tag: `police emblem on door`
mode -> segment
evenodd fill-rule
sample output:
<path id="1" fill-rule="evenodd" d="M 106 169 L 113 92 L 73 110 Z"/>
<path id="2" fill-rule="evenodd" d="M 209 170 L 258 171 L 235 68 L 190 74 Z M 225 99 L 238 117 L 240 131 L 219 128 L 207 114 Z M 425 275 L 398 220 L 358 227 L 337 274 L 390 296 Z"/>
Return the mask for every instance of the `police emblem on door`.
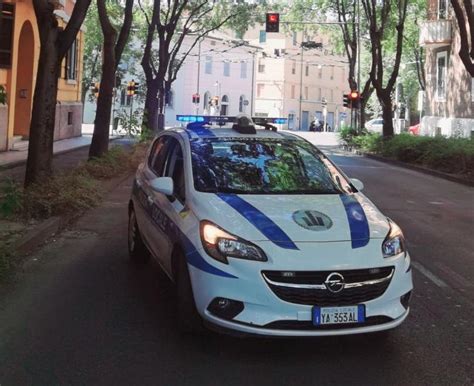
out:
<path id="1" fill-rule="evenodd" d="M 323 231 L 331 228 L 333 224 L 332 220 L 326 215 L 320 212 L 312 210 L 301 210 L 293 213 L 293 219 L 297 224 L 306 229 L 313 231 Z"/>

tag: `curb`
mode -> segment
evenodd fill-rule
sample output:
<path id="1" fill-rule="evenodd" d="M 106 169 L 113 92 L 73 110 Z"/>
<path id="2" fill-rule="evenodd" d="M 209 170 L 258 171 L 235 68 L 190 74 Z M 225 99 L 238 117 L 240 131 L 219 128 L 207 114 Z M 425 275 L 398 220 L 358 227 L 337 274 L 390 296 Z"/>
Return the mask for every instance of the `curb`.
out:
<path id="1" fill-rule="evenodd" d="M 27 254 L 33 250 L 41 243 L 45 240 L 49 238 L 59 231 L 63 222 L 60 217 L 52 217 L 39 224 L 35 229 L 30 231 L 20 239 L 17 243 L 15 247 L 17 253 L 23 254 Z"/>
<path id="2" fill-rule="evenodd" d="M 470 180 L 463 178 L 450 174 L 442 172 L 416 165 L 409 164 L 401 161 L 390 159 L 376 155 L 367 153 L 361 153 L 364 157 L 386 163 L 398 166 L 430 175 L 457 183 L 467 186 L 474 187 L 474 180 Z"/>
<path id="3" fill-rule="evenodd" d="M 0 165 L 0 171 L 8 170 L 19 166 L 25 165 L 27 161 L 26 157 L 25 159 L 11 162 L 6 164 Z M 87 147 L 90 147 L 90 144 L 85 144 L 87 145 L 83 145 L 69 149 L 59 151 L 53 154 L 53 158 L 57 156 L 72 152 L 74 151 L 83 149 Z M 109 138 L 109 143 L 113 141 L 120 138 Z"/>
<path id="4" fill-rule="evenodd" d="M 15 250 L 20 254 L 27 255 L 34 251 L 39 246 L 52 236 L 61 232 L 65 227 L 68 224 L 75 221 L 82 216 L 86 212 L 83 212 L 75 216 L 69 217 L 52 217 L 42 222 L 35 228 L 25 234 L 15 245 Z M 104 183 L 105 188 L 104 191 L 104 199 L 106 194 L 114 189 L 129 178 L 134 173 L 126 173 L 125 175 L 114 178 Z"/>

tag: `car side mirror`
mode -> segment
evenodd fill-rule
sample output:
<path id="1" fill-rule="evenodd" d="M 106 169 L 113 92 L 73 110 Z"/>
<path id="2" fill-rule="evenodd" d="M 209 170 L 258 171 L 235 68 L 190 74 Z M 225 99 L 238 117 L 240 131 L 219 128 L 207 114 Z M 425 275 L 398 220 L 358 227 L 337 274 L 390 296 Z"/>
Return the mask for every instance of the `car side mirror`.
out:
<path id="1" fill-rule="evenodd" d="M 352 184 L 358 191 L 362 191 L 364 189 L 364 185 L 363 182 L 358 179 L 354 178 L 351 178 L 350 180 Z"/>
<path id="2" fill-rule="evenodd" d="M 172 196 L 174 193 L 174 186 L 173 179 L 169 177 L 159 177 L 154 179 L 150 182 L 150 184 L 151 188 L 156 192 L 162 193 L 163 194 L 167 196 Z"/>

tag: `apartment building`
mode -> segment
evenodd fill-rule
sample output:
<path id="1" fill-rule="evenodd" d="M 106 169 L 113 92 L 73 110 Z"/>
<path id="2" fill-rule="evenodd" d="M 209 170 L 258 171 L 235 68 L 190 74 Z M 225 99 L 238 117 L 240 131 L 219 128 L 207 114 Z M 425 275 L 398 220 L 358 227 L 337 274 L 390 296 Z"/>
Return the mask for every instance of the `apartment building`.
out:
<path id="1" fill-rule="evenodd" d="M 186 115 L 195 114 L 235 116 L 241 113 L 251 114 L 254 88 L 256 59 L 260 47 L 251 45 L 238 39 L 233 39 L 228 35 L 217 31 L 210 35 L 205 37 L 191 49 L 195 37 L 186 37 L 181 47 L 181 53 L 192 49 L 179 72 L 170 92 L 166 98 L 165 126 L 173 126 L 179 124 L 176 120 L 176 115 Z M 143 78 L 141 66 L 131 62 L 119 65 L 125 75 L 121 80 L 121 84 L 117 89 L 113 112 L 113 117 L 121 116 L 132 111 L 143 110 L 143 97 L 146 89 Z M 87 94 L 85 104 L 84 123 L 92 124 L 95 117 L 96 101 Z M 140 83 L 139 91 L 141 95 L 132 100 L 126 93 L 126 83 L 132 79 Z M 193 103 L 193 94 L 199 95 L 199 104 Z"/>
<path id="2" fill-rule="evenodd" d="M 460 41 L 459 28 L 449 0 L 427 0 L 428 20 L 421 25 L 420 36 L 420 45 L 424 47 L 426 51 L 425 69 L 427 82 L 425 95 L 424 114 L 421 125 L 422 134 L 431 136 L 436 135 L 470 137 L 474 129 L 474 80 L 466 70 L 459 56 Z"/>
<path id="3" fill-rule="evenodd" d="M 7 105 L 0 105 L 0 151 L 19 149 L 26 147 L 29 134 L 32 105 L 38 62 L 40 46 L 39 34 L 32 0 L 23 0 L 19 1 L 0 1 L 0 85 L 5 89 L 7 97 Z M 56 116 L 54 138 L 57 140 L 81 135 L 82 110 L 81 95 L 82 60 L 84 34 L 81 30 L 61 65 L 61 75 L 58 86 L 58 104 L 56 110 Z M 68 21 L 74 7 L 75 0 L 59 0 L 57 4 L 61 7 L 55 11 L 60 26 L 64 26 Z"/>
<path id="4" fill-rule="evenodd" d="M 266 33 L 263 25 L 249 31 L 245 36 L 252 44 L 262 46 L 263 50 L 258 57 L 256 78 L 255 109 L 256 115 L 265 116 L 275 116 L 288 118 L 288 128 L 296 130 L 308 130 L 310 122 L 317 118 L 322 124 L 325 120 L 332 130 L 336 130 L 344 123 L 350 119 L 350 113 L 343 105 L 343 94 L 348 92 L 348 65 L 345 57 L 334 54 L 327 36 L 315 34 L 307 35 L 302 32 L 278 33 Z"/>

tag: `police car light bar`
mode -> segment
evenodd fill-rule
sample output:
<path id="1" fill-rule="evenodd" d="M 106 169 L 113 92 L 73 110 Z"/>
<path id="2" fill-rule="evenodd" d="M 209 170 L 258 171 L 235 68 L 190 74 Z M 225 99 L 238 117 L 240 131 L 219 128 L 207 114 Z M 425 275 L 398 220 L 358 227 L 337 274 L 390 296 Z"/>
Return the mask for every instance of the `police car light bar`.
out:
<path id="1" fill-rule="evenodd" d="M 188 123 L 198 123 L 207 124 L 214 123 L 221 124 L 232 123 L 236 122 L 237 117 L 233 116 L 232 117 L 226 116 L 211 116 L 189 115 L 177 115 L 175 119 L 179 122 Z M 278 118 L 256 117 L 252 117 L 252 119 L 258 126 L 265 123 L 272 124 L 287 124 L 287 118 Z"/>

